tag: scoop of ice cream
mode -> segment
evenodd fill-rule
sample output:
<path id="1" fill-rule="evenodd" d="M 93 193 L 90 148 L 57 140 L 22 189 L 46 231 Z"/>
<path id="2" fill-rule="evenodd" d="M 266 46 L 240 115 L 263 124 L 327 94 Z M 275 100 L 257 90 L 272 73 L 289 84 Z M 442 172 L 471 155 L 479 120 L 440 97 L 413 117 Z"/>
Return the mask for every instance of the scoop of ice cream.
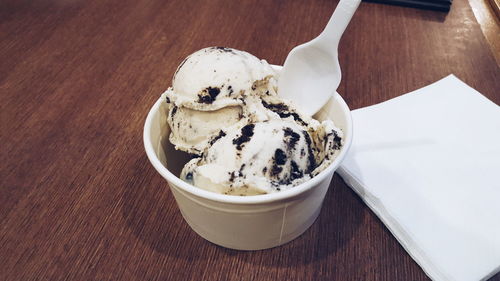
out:
<path id="1" fill-rule="evenodd" d="M 167 121 L 171 129 L 170 142 L 175 145 L 177 149 L 193 154 L 200 154 L 210 145 L 214 138 L 224 133 L 224 130 L 233 126 L 238 126 L 238 123 L 241 123 L 240 127 L 246 124 L 247 120 L 243 118 L 243 109 L 239 106 L 230 106 L 213 111 L 199 111 L 183 107 L 171 106 L 168 115 Z"/>
<path id="2" fill-rule="evenodd" d="M 171 129 L 170 141 L 180 150 L 199 155 L 210 145 L 210 140 L 217 136 L 221 130 L 224 131 L 230 127 L 234 126 L 238 129 L 251 122 L 261 122 L 269 119 L 269 112 L 260 101 L 263 96 L 270 98 L 276 97 L 276 73 L 268 63 L 246 52 L 220 47 L 212 47 L 203 49 L 194 53 L 185 59 L 178 68 L 173 79 L 173 86 L 162 95 L 170 105 L 168 121 Z"/>
<path id="3" fill-rule="evenodd" d="M 270 193 L 290 188 L 309 179 L 317 172 L 317 168 L 320 163 L 317 159 L 325 157 L 323 142 L 318 146 L 314 139 L 325 138 L 329 123 L 322 124 L 318 122 L 314 128 L 305 129 L 297 124 L 292 118 L 277 119 L 246 125 L 239 130 L 234 130 L 216 140 L 202 157 L 193 159 L 187 163 L 181 174 L 181 178 L 201 188 L 214 192 L 233 195 L 252 195 Z"/>
<path id="4" fill-rule="evenodd" d="M 277 85 L 275 77 L 276 73 L 268 63 L 264 60 L 260 60 L 256 57 L 246 52 L 224 47 L 211 47 L 197 51 L 186 58 L 179 66 L 174 76 L 170 92 L 167 96 L 178 106 L 184 106 L 193 109 L 202 110 L 206 111 L 219 109 L 231 105 L 240 105 L 245 103 L 245 96 L 254 95 L 271 94 L 275 94 Z"/>
<path id="5" fill-rule="evenodd" d="M 178 149 L 196 156 L 186 164 L 181 174 L 181 178 L 198 187 L 214 192 L 233 195 L 252 195 L 270 193 L 290 188 L 308 180 L 326 168 L 333 160 L 341 145 L 342 133 L 330 120 L 320 122 L 300 113 L 294 105 L 278 96 L 277 91 L 277 74 L 266 61 L 261 60 L 246 52 L 220 47 L 211 47 L 195 52 L 183 61 L 174 75 L 172 86 L 162 96 L 170 106 L 167 121 L 171 130 L 170 141 Z"/>

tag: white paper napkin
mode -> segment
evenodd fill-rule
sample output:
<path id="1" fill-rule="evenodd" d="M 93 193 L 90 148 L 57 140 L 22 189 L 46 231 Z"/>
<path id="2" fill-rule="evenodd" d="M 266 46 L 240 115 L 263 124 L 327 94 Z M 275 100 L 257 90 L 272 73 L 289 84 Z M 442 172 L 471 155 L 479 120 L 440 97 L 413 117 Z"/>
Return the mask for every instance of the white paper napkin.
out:
<path id="1" fill-rule="evenodd" d="M 406 250 L 433 280 L 482 280 L 490 277 L 500 270 L 500 108 L 492 102 L 451 74 L 434 84 L 380 104 L 353 111 L 354 133 L 353 146 L 338 172 L 385 224 Z"/>

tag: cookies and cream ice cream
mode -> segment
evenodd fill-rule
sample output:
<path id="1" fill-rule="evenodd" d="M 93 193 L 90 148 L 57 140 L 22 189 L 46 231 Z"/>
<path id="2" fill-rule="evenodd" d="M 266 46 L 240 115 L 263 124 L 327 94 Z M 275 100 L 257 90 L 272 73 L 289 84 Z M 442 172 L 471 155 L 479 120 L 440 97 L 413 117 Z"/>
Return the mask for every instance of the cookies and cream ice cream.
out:
<path id="1" fill-rule="evenodd" d="M 172 85 L 163 95 L 169 106 L 167 121 L 171 130 L 169 140 L 177 149 L 190 153 L 193 157 L 185 166 L 180 176 L 184 180 L 198 187 L 218 193 L 234 195 L 253 195 L 270 193 L 292 188 L 316 175 L 332 162 L 341 147 L 342 133 L 330 120 L 320 122 L 300 113 L 291 102 L 281 99 L 278 94 L 277 81 L 279 74 L 265 61 L 245 52 L 223 47 L 212 47 L 200 50 L 187 57 L 180 65 L 174 75 Z"/>

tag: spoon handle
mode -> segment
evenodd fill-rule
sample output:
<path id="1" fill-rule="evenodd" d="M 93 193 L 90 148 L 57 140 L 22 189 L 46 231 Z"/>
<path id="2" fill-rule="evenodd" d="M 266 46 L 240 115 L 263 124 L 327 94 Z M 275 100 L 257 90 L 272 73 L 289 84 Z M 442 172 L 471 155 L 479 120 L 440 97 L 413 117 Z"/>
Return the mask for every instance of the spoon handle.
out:
<path id="1" fill-rule="evenodd" d="M 328 49 L 334 48 L 336 51 L 341 37 L 344 32 L 361 1 L 362 0 L 340 0 L 325 28 L 318 38 Z"/>

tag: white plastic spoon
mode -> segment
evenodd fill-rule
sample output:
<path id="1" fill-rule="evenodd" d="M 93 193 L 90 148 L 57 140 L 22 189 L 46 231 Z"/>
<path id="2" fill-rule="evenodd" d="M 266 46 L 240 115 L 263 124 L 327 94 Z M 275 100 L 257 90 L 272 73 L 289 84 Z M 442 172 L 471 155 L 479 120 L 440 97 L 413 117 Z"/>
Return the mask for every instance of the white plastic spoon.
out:
<path id="1" fill-rule="evenodd" d="M 321 109 L 335 91 L 340 83 L 341 79 L 341 71 L 338 59 L 338 46 L 340 38 L 348 25 L 361 0 L 340 0 L 340 1 L 323 31 L 318 37 L 291 50 L 286 59 L 278 82 L 278 88 L 280 95 L 287 99 L 292 100 L 304 114 L 312 115 Z"/>

